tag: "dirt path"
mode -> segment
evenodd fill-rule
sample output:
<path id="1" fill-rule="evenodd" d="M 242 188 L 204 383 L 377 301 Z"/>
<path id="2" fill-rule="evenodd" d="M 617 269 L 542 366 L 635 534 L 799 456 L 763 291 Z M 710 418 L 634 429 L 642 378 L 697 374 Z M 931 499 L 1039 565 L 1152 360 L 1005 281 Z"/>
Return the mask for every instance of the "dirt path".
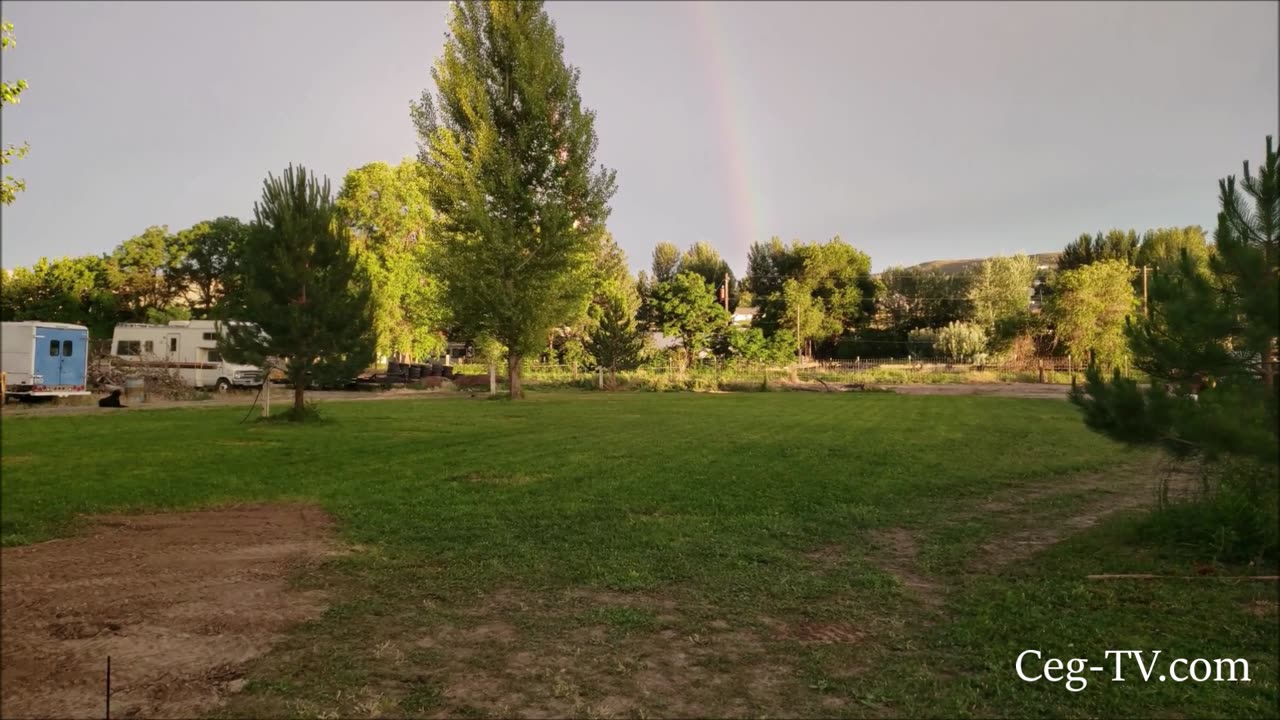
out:
<path id="1" fill-rule="evenodd" d="M 1048 399 L 1067 399 L 1070 389 L 1068 385 L 1027 383 L 956 383 L 952 384 L 920 384 L 886 385 L 881 387 L 902 395 L 984 395 L 1006 397 Z"/>
<path id="2" fill-rule="evenodd" d="M 315 562 L 335 551 L 328 539 L 331 520 L 316 508 L 293 505 L 258 505 L 194 512 L 102 517 L 82 536 L 0 551 L 0 597 L 3 607 L 0 652 L 0 717 L 102 718 L 105 710 L 105 667 L 108 654 L 112 664 L 112 714 L 121 717 L 193 717 L 239 689 L 242 664 L 267 650 L 286 627 L 321 614 L 326 602 L 321 594 L 293 592 L 286 587 L 286 574 L 300 563 Z"/>
<path id="3" fill-rule="evenodd" d="M 979 520 L 995 523 L 996 530 L 974 548 L 959 571 L 972 574 L 995 574 L 1008 567 L 1027 560 L 1037 553 L 1093 526 L 1113 514 L 1156 505 L 1158 478 L 1166 475 L 1171 496 L 1183 496 L 1193 492 L 1197 477 L 1191 469 L 1158 457 L 1146 462 L 1129 463 L 1106 471 L 1056 478 L 1035 488 L 1019 487 L 998 492 L 976 506 L 939 519 L 942 524 Z M 942 602 L 943 589 L 950 583 L 923 570 L 918 563 L 918 547 L 928 539 L 920 533 L 906 528 L 891 528 L 872 532 L 872 541 L 880 549 L 876 564 L 892 575 L 923 605 L 937 609 Z M 1064 497 L 1083 492 L 1091 497 L 1068 514 L 1048 516 L 1033 509 L 1038 504 L 1056 497 Z"/>

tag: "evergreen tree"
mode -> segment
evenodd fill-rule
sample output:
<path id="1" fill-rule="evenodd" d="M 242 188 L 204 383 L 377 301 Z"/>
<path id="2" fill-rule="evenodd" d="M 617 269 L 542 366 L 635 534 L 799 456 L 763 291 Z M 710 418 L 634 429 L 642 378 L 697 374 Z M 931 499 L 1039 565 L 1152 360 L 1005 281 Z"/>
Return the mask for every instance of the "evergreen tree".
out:
<path id="1" fill-rule="evenodd" d="M 437 93 L 426 92 L 410 112 L 418 128 L 430 200 L 436 213 L 431 227 L 439 245 L 431 263 L 446 287 L 445 297 L 456 324 L 472 337 L 487 332 L 508 348 L 508 391 L 513 399 L 521 395 L 520 374 L 524 357 L 542 351 L 553 328 L 572 322 L 589 296 L 591 268 L 615 188 L 614 172 L 594 165 L 597 143 L 592 112 L 583 107 L 578 91 L 579 70 L 565 63 L 562 43 L 541 2 L 462 1 L 453 3 L 444 52 L 432 71 Z"/>
<path id="2" fill-rule="evenodd" d="M 1215 238 L 1217 247 L 1206 267 L 1185 249 L 1176 268 L 1153 275 L 1150 288 L 1150 317 L 1133 320 L 1127 328 L 1136 367 L 1153 379 L 1149 389 L 1117 376 L 1108 382 L 1096 368 L 1090 370 L 1085 387 L 1075 389 L 1071 399 L 1083 408 L 1087 425 L 1116 438 L 1135 443 L 1162 443 L 1177 454 L 1240 455 L 1274 465 L 1278 450 L 1277 386 L 1274 379 L 1280 318 L 1280 161 L 1268 136 L 1264 162 L 1255 176 L 1246 161 L 1240 184 L 1233 175 L 1220 182 L 1220 210 Z"/>
<path id="3" fill-rule="evenodd" d="M 1074 269 L 1105 260 L 1120 260 L 1132 265 L 1135 261 L 1140 247 L 1139 239 L 1135 230 L 1124 231 L 1119 229 L 1113 229 L 1104 234 L 1100 232 L 1092 238 L 1086 233 L 1067 245 L 1060 254 L 1057 263 L 1058 271 L 1064 271 Z"/>
<path id="4" fill-rule="evenodd" d="M 621 292 L 615 291 L 608 294 L 602 303 L 591 305 L 596 324 L 588 338 L 586 349 L 595 360 L 597 365 L 608 370 L 611 386 L 615 384 L 618 370 L 630 370 L 638 366 L 645 346 L 645 338 L 636 328 L 634 304 Z"/>
<path id="5" fill-rule="evenodd" d="M 243 280 L 242 297 L 244 317 L 223 319 L 247 320 L 254 324 L 227 324 L 219 346 L 228 359 L 262 365 L 272 358 L 285 360 L 284 372 L 294 388 L 293 420 L 304 418 L 304 393 L 309 384 L 347 378 L 366 368 L 373 359 L 374 339 L 370 284 L 353 253 L 349 229 L 341 221 L 326 178 L 322 183 L 303 168 L 290 166 L 280 177 L 268 175 L 261 202 L 254 205 L 255 218 L 246 237 L 240 262 Z"/>

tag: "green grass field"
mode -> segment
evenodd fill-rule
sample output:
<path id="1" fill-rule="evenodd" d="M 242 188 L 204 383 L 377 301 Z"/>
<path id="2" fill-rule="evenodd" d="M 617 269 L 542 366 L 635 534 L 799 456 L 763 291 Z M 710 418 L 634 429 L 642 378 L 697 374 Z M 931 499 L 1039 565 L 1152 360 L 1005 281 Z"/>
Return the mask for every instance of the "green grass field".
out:
<path id="1" fill-rule="evenodd" d="M 984 397 L 912 397 L 883 394 L 743 394 L 535 393 L 523 403 L 460 398 L 328 404 L 320 424 L 240 423 L 243 407 L 4 419 L 1 530 L 6 547 L 74 533 L 79 514 L 203 506 L 246 500 L 314 501 L 337 519 L 342 538 L 361 550 L 297 574 L 298 586 L 329 588 L 335 600 L 322 619 L 300 626 L 249 668 L 246 688 L 218 712 L 224 716 L 410 715 L 843 716 L 1275 716 L 1278 700 L 1276 585 L 1234 580 L 1088 582 L 1088 573 L 1188 573 L 1193 556 L 1135 544 L 1131 520 L 1153 488 L 1152 457 L 1089 434 L 1068 402 Z M 1109 673 L 1088 674 L 1089 687 L 1074 694 L 1060 684 L 1022 682 L 1013 661 L 1025 649 L 1102 663 L 1106 649 L 1162 650 L 1165 657 L 1248 658 L 1249 683 L 1205 683 L 1109 682 Z"/>

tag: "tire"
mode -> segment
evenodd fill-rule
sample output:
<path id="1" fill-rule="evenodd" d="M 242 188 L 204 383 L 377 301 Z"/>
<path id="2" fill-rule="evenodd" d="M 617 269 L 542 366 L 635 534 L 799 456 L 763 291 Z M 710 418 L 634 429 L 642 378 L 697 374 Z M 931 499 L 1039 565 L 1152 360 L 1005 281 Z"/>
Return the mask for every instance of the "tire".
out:
<path id="1" fill-rule="evenodd" d="M 216 391 L 219 393 L 226 393 L 232 388 L 230 381 L 225 378 L 219 378 L 215 386 Z"/>

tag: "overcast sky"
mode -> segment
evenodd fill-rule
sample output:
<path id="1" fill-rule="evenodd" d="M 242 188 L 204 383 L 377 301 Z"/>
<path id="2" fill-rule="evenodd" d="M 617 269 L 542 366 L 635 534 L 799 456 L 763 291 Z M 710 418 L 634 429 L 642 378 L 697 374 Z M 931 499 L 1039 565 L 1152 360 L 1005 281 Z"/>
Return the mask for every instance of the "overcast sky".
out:
<path id="1" fill-rule="evenodd" d="M 609 225 L 636 269 L 646 266 L 654 243 L 709 241 L 741 272 L 750 241 L 770 237 L 823 240 L 837 234 L 871 255 L 875 269 L 933 259 L 1056 250 L 1082 232 L 1110 228 L 1215 223 L 1217 179 L 1261 157 L 1265 134 L 1278 134 L 1277 3 L 797 3 L 550 3 L 570 61 L 581 68 L 581 95 L 598 116 L 599 161 L 617 170 L 619 187 Z M 3 211 L 1 264 L 10 267 L 45 257 L 103 252 L 154 224 L 177 229 L 224 214 L 249 219 L 264 176 L 293 162 L 306 164 L 339 184 L 345 171 L 375 160 L 395 162 L 417 151 L 407 105 L 430 83 L 429 68 L 442 47 L 447 3 L 221 2 L 59 3 L 3 2 L 3 16 L 15 24 L 18 46 L 3 54 L 3 79 L 30 81 L 21 104 L 3 109 L 3 143 L 31 142 L 30 155 L 4 169 L 27 180 L 28 190 Z"/>

